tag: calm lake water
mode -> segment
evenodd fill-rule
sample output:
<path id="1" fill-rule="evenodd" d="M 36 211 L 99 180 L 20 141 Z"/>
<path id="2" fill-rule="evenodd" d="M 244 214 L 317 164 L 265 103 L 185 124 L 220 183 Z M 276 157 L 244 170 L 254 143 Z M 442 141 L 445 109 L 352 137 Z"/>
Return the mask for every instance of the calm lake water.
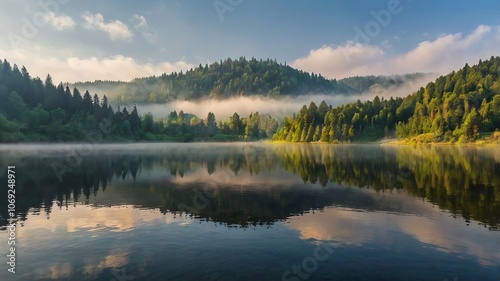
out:
<path id="1" fill-rule="evenodd" d="M 26 145 L 0 146 L 0 192 L 7 195 L 7 165 L 16 165 L 16 274 L 7 272 L 7 203 L 0 203 L 0 224 L 2 228 L 0 239 L 0 280 L 292 280 L 500 280 L 500 148 L 416 147 L 394 147 L 375 145 L 244 144 L 199 144 L 54 145 Z"/>

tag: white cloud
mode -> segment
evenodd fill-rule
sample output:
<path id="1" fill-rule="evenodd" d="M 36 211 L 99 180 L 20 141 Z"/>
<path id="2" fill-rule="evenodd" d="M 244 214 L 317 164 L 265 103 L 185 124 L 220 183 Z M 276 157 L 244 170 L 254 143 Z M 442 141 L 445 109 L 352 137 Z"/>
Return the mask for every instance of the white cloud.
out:
<path id="1" fill-rule="evenodd" d="M 102 31 L 108 34 L 111 40 L 116 41 L 114 40 L 120 39 L 130 41 L 133 35 L 133 34 L 129 29 L 127 25 L 122 22 L 118 20 L 108 22 L 104 22 L 104 18 L 102 14 L 98 13 L 94 14 L 87 13 L 82 16 L 85 21 L 85 27 L 88 29 L 94 29 Z"/>
<path id="2" fill-rule="evenodd" d="M 461 33 L 441 35 L 432 41 L 424 41 L 420 43 L 413 49 L 405 53 L 393 56 L 385 51 L 383 47 L 350 42 L 340 46 L 324 46 L 315 50 L 311 50 L 307 57 L 296 59 L 291 65 L 302 70 L 319 73 L 329 78 L 340 78 L 358 75 L 384 75 L 419 72 L 434 72 L 445 74 L 455 69 L 461 68 L 465 63 L 474 64 L 480 59 L 487 59 L 493 55 L 500 55 L 498 48 L 500 41 L 500 27 L 493 27 L 482 25 L 466 36 Z"/>
<path id="3" fill-rule="evenodd" d="M 147 63 L 144 64 L 138 63 L 134 58 L 118 55 L 110 58 L 100 59 L 95 57 L 84 59 L 74 57 L 69 58 L 65 61 L 71 69 L 75 69 L 75 77 L 71 80 L 92 80 L 97 79 L 120 80 L 131 80 L 135 78 L 155 75 L 159 75 L 163 73 L 170 73 L 174 71 L 186 70 L 194 66 L 182 60 L 173 63 L 165 62 L 157 64 Z"/>
<path id="4" fill-rule="evenodd" d="M 0 58 L 5 58 L 12 63 L 25 66 L 33 77 L 37 76 L 44 79 L 49 71 L 55 82 L 63 81 L 66 82 L 93 81 L 97 79 L 104 80 L 114 80 L 129 81 L 135 78 L 174 72 L 185 71 L 195 66 L 183 59 L 175 62 L 145 63 L 138 62 L 134 58 L 121 55 L 103 58 L 92 57 L 88 58 L 81 58 L 73 56 L 63 59 L 52 56 L 44 55 L 43 49 L 38 51 L 32 49 L 28 50 L 24 49 L 16 49 L 9 51 L 2 51 L 0 48 Z"/>
<path id="5" fill-rule="evenodd" d="M 133 19 L 136 21 L 136 25 L 135 23 L 134 27 L 139 30 L 144 29 L 148 29 L 149 27 L 147 22 L 144 16 L 140 16 L 135 14 L 134 16 L 133 14 Z"/>
<path id="6" fill-rule="evenodd" d="M 156 41 L 157 36 L 157 32 L 149 27 L 149 26 L 145 17 L 143 16 L 138 15 L 134 14 L 132 20 L 135 29 L 141 32 L 144 37 L 150 44 L 154 44 Z"/>
<path id="7" fill-rule="evenodd" d="M 75 26 L 75 22 L 73 20 L 70 16 L 63 15 L 59 15 L 59 16 L 52 12 L 45 14 L 44 20 L 56 29 L 60 31 L 71 29 Z"/>
<path id="8" fill-rule="evenodd" d="M 378 58 L 384 57 L 384 52 L 379 48 L 374 46 L 364 45 L 350 41 L 343 46 L 323 46 L 320 48 L 315 50 L 311 50 L 308 56 L 304 58 L 300 58 L 294 61 L 291 66 L 311 72 L 320 73 L 327 77 L 334 78 L 339 77 L 339 74 L 349 72 L 350 69 L 355 69 L 376 62 Z M 344 76 L 350 76 L 349 74 Z"/>

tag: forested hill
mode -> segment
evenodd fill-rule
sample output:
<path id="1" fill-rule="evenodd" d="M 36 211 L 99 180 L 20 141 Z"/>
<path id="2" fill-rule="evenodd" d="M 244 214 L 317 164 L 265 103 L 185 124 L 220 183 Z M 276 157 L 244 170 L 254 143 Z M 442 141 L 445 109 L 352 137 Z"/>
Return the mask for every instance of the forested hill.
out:
<path id="1" fill-rule="evenodd" d="M 236 96 L 243 96 L 260 95 L 275 98 L 283 96 L 294 96 L 312 94 L 353 94 L 365 92 L 375 85 L 383 87 L 398 86 L 410 80 L 414 80 L 425 77 L 424 74 L 413 74 L 397 76 L 375 76 L 347 78 L 339 81 L 326 79 L 320 75 L 295 69 L 285 64 L 278 63 L 274 60 L 258 60 L 254 58 L 248 60 L 242 57 L 237 60 L 228 59 L 208 65 L 201 65 L 184 73 L 164 74 L 158 77 L 137 78 L 129 82 L 100 81 L 76 83 L 71 86 L 86 90 L 92 93 L 104 93 L 113 101 L 120 103 L 160 103 L 176 99 L 191 100 L 206 98 L 212 98 L 221 99 Z"/>
<path id="2" fill-rule="evenodd" d="M 338 83 L 346 87 L 353 92 L 360 93 L 367 92 L 373 90 L 373 87 L 378 87 L 387 89 L 391 87 L 397 87 L 401 85 L 406 82 L 415 81 L 422 79 L 429 78 L 431 75 L 434 78 L 438 76 L 437 74 L 427 73 L 415 73 L 411 74 L 398 75 L 386 76 L 376 76 L 372 75 L 368 76 L 358 76 L 350 77 L 338 80 Z M 426 81 L 430 81 L 430 79 Z"/>
<path id="3" fill-rule="evenodd" d="M 0 143 L 13 142 L 85 142 L 166 141 L 186 142 L 191 141 L 221 141 L 254 140 L 271 137 L 278 128 L 278 121 L 270 116 L 253 112 L 248 117 L 240 116 L 236 113 L 231 116 L 220 116 L 220 121 L 216 123 L 216 116 L 210 111 L 204 119 L 182 111 L 169 113 L 166 119 L 156 120 L 151 113 L 140 116 L 136 107 L 128 108 L 118 106 L 114 111 L 105 94 L 100 98 L 97 94 L 91 95 L 88 90 L 82 93 L 76 87 L 72 90 L 61 83 L 56 86 L 49 74 L 43 83 L 39 78 L 32 78 L 24 66 L 20 70 L 16 64 L 12 65 L 7 61 L 0 61 Z"/>
<path id="4" fill-rule="evenodd" d="M 373 140 L 389 137 L 396 137 L 409 139 L 414 142 L 470 142 L 486 136 L 490 141 L 499 142 L 500 138 L 500 72 L 500 57 L 492 57 L 488 60 L 480 62 L 473 66 L 466 65 L 461 69 L 440 77 L 405 98 L 398 98 L 382 99 L 375 97 L 373 101 L 351 103 L 334 108 L 323 102 L 318 106 L 312 102 L 308 108 L 304 105 L 298 114 L 292 118 L 286 118 L 281 129 L 274 135 L 274 140 L 297 142 L 321 141 L 326 142 L 343 142 Z"/>
<path id="5" fill-rule="evenodd" d="M 329 80 L 317 74 L 310 74 L 279 63 L 274 60 L 258 60 L 254 58 L 248 60 L 242 57 L 238 60 L 228 59 L 208 65 L 201 65 L 185 72 L 166 74 L 156 77 L 137 78 L 128 83 L 97 81 L 91 84 L 87 83 L 75 84 L 75 86 L 84 89 L 93 86 L 98 89 L 102 86 L 112 91 L 107 95 L 119 102 L 151 102 L 158 103 L 177 99 L 190 100 L 210 97 L 219 99 L 243 95 L 262 95 L 270 97 L 278 97 L 282 95 L 289 95 L 293 96 L 311 93 L 343 93 L 349 91 L 334 80 Z"/>

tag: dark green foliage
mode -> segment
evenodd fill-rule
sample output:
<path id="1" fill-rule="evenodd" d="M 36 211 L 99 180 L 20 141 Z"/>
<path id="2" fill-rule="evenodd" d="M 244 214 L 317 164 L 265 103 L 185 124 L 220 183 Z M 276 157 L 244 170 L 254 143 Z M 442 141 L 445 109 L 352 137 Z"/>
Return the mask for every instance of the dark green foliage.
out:
<path id="1" fill-rule="evenodd" d="M 422 78 L 426 75 L 421 73 L 391 76 L 371 76 L 346 78 L 338 81 L 326 79 L 320 75 L 312 73 L 307 73 L 276 62 L 275 60 L 258 60 L 254 58 L 248 60 L 243 57 L 237 60 L 229 59 L 204 66 L 200 65 L 186 72 L 167 74 L 156 77 L 137 78 L 129 82 L 95 80 L 94 82 L 81 82 L 73 85 L 94 92 L 106 93 L 115 103 L 147 103 L 151 102 L 160 103 L 176 99 L 189 100 L 195 100 L 205 98 L 213 98 L 220 99 L 237 96 L 248 96 L 259 95 L 276 98 L 286 96 L 294 96 L 312 94 L 358 94 L 366 91 L 375 86 L 386 88 L 392 86 L 398 86 L 408 81 Z"/>
<path id="2" fill-rule="evenodd" d="M 425 134 L 425 138 L 418 138 L 414 141 L 475 141 L 484 133 L 489 133 L 500 128 L 500 57 L 491 57 L 491 59 L 471 67 L 467 65 L 463 68 L 441 77 L 403 99 L 399 98 L 386 100 L 375 97 L 373 101 L 351 103 L 330 109 L 325 113 L 326 104 L 320 105 L 321 111 L 313 102 L 308 107 L 304 106 L 294 118 L 287 118 L 278 132 L 273 139 L 277 140 L 297 142 L 307 142 L 319 140 L 325 142 L 342 142 L 375 140 L 387 137 L 394 137 L 407 138 Z M 361 90 L 365 86 L 356 78 L 350 78 L 349 83 Z"/>
<path id="3" fill-rule="evenodd" d="M 278 122 L 267 115 L 262 117 L 257 113 L 250 114 L 249 118 L 241 118 L 236 112 L 228 121 L 217 123 L 215 116 L 211 111 L 204 120 L 192 114 L 181 112 L 171 112 L 165 120 L 156 121 L 150 112 L 140 117 L 136 105 L 131 110 L 118 107 L 115 112 L 108 103 L 108 99 L 105 94 L 101 100 L 97 94 L 92 95 L 88 90 L 82 95 L 78 89 L 74 87 L 73 92 L 62 84 L 55 86 L 49 74 L 44 83 L 37 79 L 31 79 L 24 66 L 20 72 L 15 64 L 12 68 L 8 62 L 0 62 L 0 142 L 45 141 L 138 141 L 142 140 L 153 141 L 176 141 L 185 142 L 199 140 L 222 141 L 247 140 L 256 140 L 271 137 L 278 128 Z"/>
<path id="4" fill-rule="evenodd" d="M 386 137 L 412 138 L 423 135 L 415 141 L 474 141 L 500 128 L 500 57 L 493 57 L 472 67 L 468 65 L 461 69 L 439 78 L 405 98 L 391 98 L 387 100 L 376 97 L 371 101 L 351 103 L 334 108 L 323 102 L 318 106 L 312 102 L 292 118 L 285 118 L 279 131 L 278 121 L 267 115 L 263 116 L 256 112 L 244 119 L 236 113 L 226 121 L 217 123 L 215 115 L 210 112 L 204 120 L 188 113 L 173 111 L 165 120 L 156 121 L 150 113 L 140 117 L 135 105 L 130 113 L 127 108 L 112 109 L 104 95 L 101 102 L 98 95 L 85 91 L 83 97 L 76 87 L 73 91 L 61 84 L 55 86 L 49 74 L 43 83 L 39 78 L 32 79 L 25 67 L 20 70 L 6 61 L 0 62 L 0 142 L 37 141 L 80 141 L 88 139 L 89 132 L 101 131 L 103 135 L 102 141 L 134 141 L 141 140 L 164 141 L 220 140 L 256 140 L 272 137 L 276 140 L 296 142 L 320 141 L 325 142 L 371 141 Z M 167 98 L 199 98 L 207 94 L 206 90 L 210 88 L 209 96 L 222 98 L 241 89 L 245 89 L 238 94 L 258 93 L 273 96 L 285 93 L 296 95 L 303 91 L 314 92 L 326 92 L 336 89 L 346 89 L 347 85 L 328 80 L 318 75 L 301 72 L 270 60 L 262 61 L 241 59 L 229 60 L 189 71 L 185 74 L 174 74 L 134 80 L 156 85 L 156 81 L 167 81 L 175 89 L 182 89 Z M 361 77 L 345 80 L 360 91 L 370 83 L 402 83 L 398 79 L 378 78 L 366 84 Z M 241 82 L 246 75 L 250 73 L 254 83 L 250 84 Z M 275 81 L 281 81 L 277 87 Z"/>
<path id="5" fill-rule="evenodd" d="M 235 96 L 244 96 L 261 95 L 269 97 L 294 96 L 313 93 L 338 94 L 353 92 L 351 88 L 334 80 L 327 79 L 317 74 L 304 72 L 283 64 L 279 64 L 274 60 L 258 60 L 254 58 L 248 60 L 242 57 L 237 60 L 228 59 L 205 66 L 200 65 L 185 72 L 166 74 L 156 77 L 137 78 L 129 82 L 97 81 L 74 84 L 79 87 L 107 93 L 112 96 L 115 102 L 134 103 L 154 102 L 159 103 L 177 99 L 189 100 L 205 98 L 215 98 L 220 99 Z"/>
<path id="6" fill-rule="evenodd" d="M 387 76 L 360 76 L 350 77 L 338 80 L 338 83 L 349 87 L 356 92 L 361 93 L 369 91 L 375 86 L 384 88 L 388 88 L 392 86 L 398 86 L 410 80 L 415 80 L 421 78 L 423 78 L 427 75 L 423 73 L 416 73 L 412 74 L 401 75 Z"/>
<path id="7" fill-rule="evenodd" d="M 373 102 L 369 101 L 363 102 L 359 101 L 355 103 L 343 105 L 336 108 L 331 108 L 325 111 L 325 105 L 323 101 L 319 108 L 312 101 L 309 107 L 304 106 L 294 118 L 286 118 L 283 125 L 273 138 L 275 140 L 280 140 L 296 142 L 309 142 L 313 141 L 332 142 L 370 141 L 390 136 L 394 130 L 396 122 L 395 113 L 397 108 L 402 102 L 401 98 L 385 100 L 380 100 L 377 96 Z"/>

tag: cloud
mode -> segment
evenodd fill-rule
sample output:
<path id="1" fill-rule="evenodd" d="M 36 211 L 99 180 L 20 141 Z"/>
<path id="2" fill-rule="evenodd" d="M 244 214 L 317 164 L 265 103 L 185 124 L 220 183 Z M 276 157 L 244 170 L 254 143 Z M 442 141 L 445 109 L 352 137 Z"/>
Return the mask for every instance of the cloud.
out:
<path id="1" fill-rule="evenodd" d="M 432 41 L 424 41 L 420 43 L 413 49 L 405 53 L 393 56 L 379 46 L 361 44 L 350 41 L 342 45 L 326 45 L 311 51 L 306 57 L 300 58 L 292 62 L 292 66 L 306 71 L 320 73 L 327 78 L 341 78 L 359 75 L 385 75 L 420 72 L 434 72 L 445 74 L 455 69 L 463 67 L 465 63 L 474 64 L 480 59 L 487 59 L 491 56 L 500 54 L 497 46 L 500 42 L 500 27 L 494 27 L 481 25 L 465 37 L 462 33 L 441 35 Z M 391 44 L 386 41 L 386 45 Z"/>
<path id="2" fill-rule="evenodd" d="M 101 59 L 95 57 L 84 59 L 75 57 L 69 58 L 64 62 L 73 72 L 72 81 L 89 81 L 97 79 L 110 80 L 123 80 L 127 81 L 135 78 L 155 75 L 159 75 L 163 73 L 170 73 L 175 71 L 186 70 L 194 67 L 189 63 L 182 60 L 173 63 L 165 62 L 157 64 L 147 63 L 143 64 L 139 63 L 134 59 L 130 57 L 127 57 L 120 55 L 109 58 Z"/>
<path id="3" fill-rule="evenodd" d="M 144 37 L 150 44 L 154 44 L 156 42 L 157 36 L 157 32 L 149 27 L 147 21 L 144 16 L 136 15 L 137 14 L 133 15 L 132 21 L 134 25 L 134 27 L 137 31 L 141 32 Z"/>
<path id="4" fill-rule="evenodd" d="M 108 22 L 104 22 L 104 18 L 102 14 L 98 13 L 94 14 L 87 13 L 82 16 L 85 21 L 85 27 L 88 29 L 94 29 L 102 31 L 108 34 L 111 40 L 115 41 L 119 39 L 129 41 L 132 39 L 133 33 L 129 29 L 127 25 L 122 22 L 118 20 Z"/>
<path id="5" fill-rule="evenodd" d="M 76 24 L 70 16 L 63 15 L 59 15 L 59 16 L 52 12 L 45 14 L 44 18 L 45 22 L 49 24 L 57 30 L 61 31 L 71 29 L 73 29 Z"/>
<path id="6" fill-rule="evenodd" d="M 148 29 L 149 27 L 147 22 L 144 16 L 134 15 L 133 16 L 133 20 L 137 21 L 136 22 L 136 24 L 134 26 L 137 30 Z"/>
<path id="7" fill-rule="evenodd" d="M 384 52 L 376 46 L 364 45 L 350 41 L 343 46 L 323 46 L 320 48 L 315 50 L 311 50 L 308 56 L 304 58 L 300 58 L 294 61 L 291 65 L 296 68 L 302 69 L 311 72 L 320 73 L 329 78 L 340 78 L 354 75 L 345 73 L 353 73 L 352 70 L 358 69 L 368 64 L 375 63 L 380 58 L 384 57 Z"/>
<path id="8" fill-rule="evenodd" d="M 496 45 L 499 41 L 494 38 L 487 37 L 487 33 L 492 33 L 493 29 L 492 27 L 481 25 L 469 35 L 465 37 L 460 33 L 449 35 L 443 35 L 432 41 L 425 41 L 420 43 L 416 48 L 389 61 L 389 65 L 399 70 L 403 71 L 410 72 L 412 68 L 420 68 L 427 72 L 431 69 L 435 72 L 448 72 L 454 69 L 462 67 L 466 63 L 476 63 L 480 59 L 486 59 L 493 55 L 499 55 L 498 49 L 494 46 L 490 49 L 488 45 L 491 44 Z"/>
<path id="9" fill-rule="evenodd" d="M 19 48 L 7 52 L 0 49 L 0 58 L 5 58 L 12 63 L 25 66 L 33 77 L 39 76 L 44 79 L 48 71 L 55 81 L 73 82 L 101 80 L 112 80 L 129 81 L 135 78 L 174 72 L 185 71 L 195 66 L 183 59 L 174 62 L 146 63 L 140 62 L 131 57 L 119 55 L 101 58 L 95 57 L 83 58 L 72 56 L 64 59 L 53 56 L 46 55 L 44 49 L 39 50 L 33 49 L 28 50 Z M 50 71 L 46 68 L 50 65 Z"/>

